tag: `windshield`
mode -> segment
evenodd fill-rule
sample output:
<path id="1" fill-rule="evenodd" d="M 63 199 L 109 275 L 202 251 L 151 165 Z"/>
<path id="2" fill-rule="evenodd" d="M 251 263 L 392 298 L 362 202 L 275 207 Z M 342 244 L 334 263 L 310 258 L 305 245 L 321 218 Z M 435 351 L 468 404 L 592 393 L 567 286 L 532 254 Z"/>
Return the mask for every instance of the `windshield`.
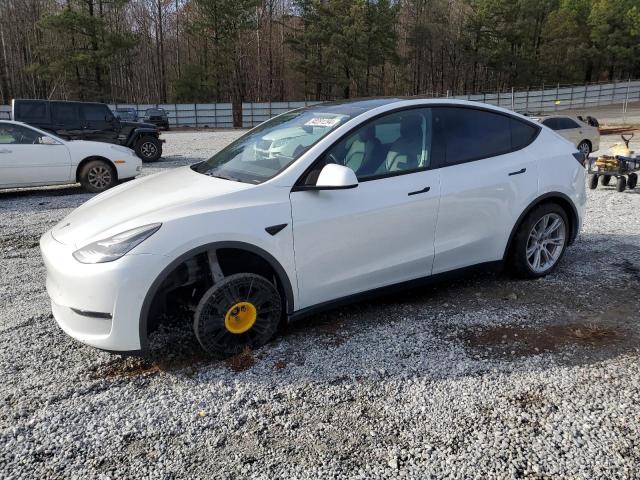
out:
<path id="1" fill-rule="evenodd" d="M 350 119 L 351 115 L 324 112 L 316 109 L 304 109 L 286 113 L 267 121 L 238 139 L 208 160 L 191 167 L 197 172 L 216 177 L 248 183 L 258 184 L 272 178 L 286 168 L 327 134 Z"/>

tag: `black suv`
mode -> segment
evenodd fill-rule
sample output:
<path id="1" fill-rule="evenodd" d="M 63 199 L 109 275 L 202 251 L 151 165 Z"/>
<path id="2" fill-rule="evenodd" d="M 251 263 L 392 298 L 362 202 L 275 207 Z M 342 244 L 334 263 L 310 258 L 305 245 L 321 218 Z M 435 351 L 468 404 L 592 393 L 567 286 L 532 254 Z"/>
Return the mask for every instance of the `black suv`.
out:
<path id="1" fill-rule="evenodd" d="M 74 140 L 87 140 L 118 144 L 132 148 L 143 161 L 155 161 L 161 157 L 163 140 L 159 140 L 159 130 L 155 125 L 136 122 L 119 121 L 106 104 L 97 103 L 17 99 L 12 101 L 12 120 L 23 122 L 54 133 L 63 138 Z"/>
<path id="2" fill-rule="evenodd" d="M 168 113 L 164 109 L 160 108 L 150 108 L 145 111 L 144 117 L 144 121 L 148 123 L 154 124 L 160 128 L 164 128 L 169 131 L 169 126 Z"/>

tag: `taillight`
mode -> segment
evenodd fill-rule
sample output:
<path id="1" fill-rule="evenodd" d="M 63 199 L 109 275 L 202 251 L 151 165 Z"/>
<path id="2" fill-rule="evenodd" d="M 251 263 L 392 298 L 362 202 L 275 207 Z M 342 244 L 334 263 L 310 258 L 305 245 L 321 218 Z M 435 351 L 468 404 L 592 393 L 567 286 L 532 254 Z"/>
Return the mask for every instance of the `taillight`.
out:
<path id="1" fill-rule="evenodd" d="M 572 154 L 575 159 L 584 167 L 586 163 L 586 156 L 581 152 L 576 152 Z"/>

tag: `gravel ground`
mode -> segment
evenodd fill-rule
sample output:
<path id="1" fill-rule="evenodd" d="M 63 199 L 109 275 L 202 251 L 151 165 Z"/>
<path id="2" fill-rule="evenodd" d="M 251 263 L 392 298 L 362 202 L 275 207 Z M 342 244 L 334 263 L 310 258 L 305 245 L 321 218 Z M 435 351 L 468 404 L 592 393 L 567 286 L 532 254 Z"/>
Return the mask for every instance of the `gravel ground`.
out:
<path id="1" fill-rule="evenodd" d="M 640 265 L 640 190 L 617 193 L 612 185 L 591 191 L 584 230 L 554 275 L 537 281 L 518 281 L 489 274 L 331 311 L 288 328 L 268 346 L 222 362 L 209 360 L 201 355 L 180 320 L 154 337 L 155 352 L 168 345 L 167 357 L 123 358 L 84 346 L 63 334 L 50 315 L 38 245 L 39 235 L 91 196 L 74 187 L 0 192 L 0 477 L 5 478 L 412 478 L 558 478 L 563 479 L 640 478 L 640 328 L 638 324 Z M 164 161 L 145 167 L 145 174 L 203 159 L 239 134 L 232 132 L 168 133 Z M 603 138 L 603 147 L 617 139 Z"/>

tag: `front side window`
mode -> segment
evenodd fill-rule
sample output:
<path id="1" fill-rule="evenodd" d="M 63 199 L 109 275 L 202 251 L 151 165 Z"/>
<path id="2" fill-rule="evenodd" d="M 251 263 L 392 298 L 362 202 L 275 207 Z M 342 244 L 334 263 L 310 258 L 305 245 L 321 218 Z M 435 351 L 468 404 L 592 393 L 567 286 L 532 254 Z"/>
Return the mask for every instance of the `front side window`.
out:
<path id="1" fill-rule="evenodd" d="M 318 107 L 289 112 L 274 118 L 260 125 L 235 141 L 208 160 L 191 167 L 197 172 L 215 177 L 255 184 L 261 183 L 275 176 L 286 168 L 331 131 L 337 128 L 352 117 L 347 114 L 327 112 Z"/>
<path id="2" fill-rule="evenodd" d="M 367 180 L 427 169 L 431 161 L 431 143 L 432 131 L 431 108 L 422 108 L 402 111 L 380 117 L 364 125 L 345 137 L 327 151 L 305 180 L 304 184 L 313 184 L 322 167 L 330 163 L 346 166 L 354 171 L 359 181 Z"/>
<path id="3" fill-rule="evenodd" d="M 483 110 L 468 108 L 443 107 L 434 109 L 434 122 L 436 126 L 436 135 L 442 138 L 444 146 L 444 160 L 446 165 L 453 165 L 478 159 L 496 156 L 512 151 L 510 117 L 508 116 Z"/>
<path id="4" fill-rule="evenodd" d="M 107 108 L 100 105 L 83 105 L 83 112 L 85 120 L 91 122 L 105 122 L 108 116 L 110 116 L 110 110 Z"/>
<path id="5" fill-rule="evenodd" d="M 42 134 L 28 128 L 17 125 L 7 124 L 0 124 L 0 144 L 26 145 L 27 144 L 37 144 Z"/>

